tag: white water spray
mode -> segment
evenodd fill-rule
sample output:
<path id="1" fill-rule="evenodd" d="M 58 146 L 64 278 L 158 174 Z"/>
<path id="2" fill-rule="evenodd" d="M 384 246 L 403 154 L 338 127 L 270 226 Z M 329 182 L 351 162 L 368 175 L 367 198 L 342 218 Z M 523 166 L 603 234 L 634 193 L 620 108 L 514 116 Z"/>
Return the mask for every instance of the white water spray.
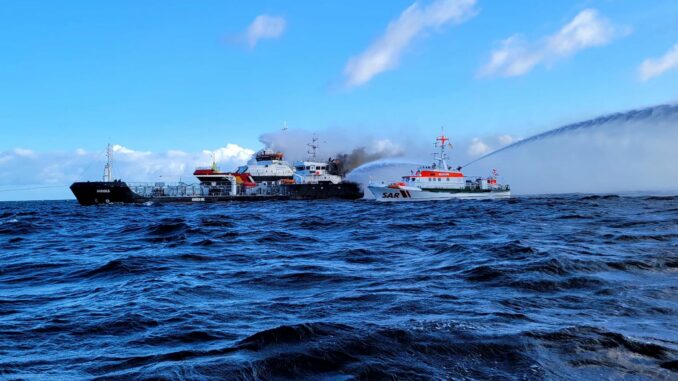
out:
<path id="1" fill-rule="evenodd" d="M 643 192 L 670 192 L 678 190 L 678 105 L 664 105 L 609 115 L 555 129 L 512 144 L 475 160 L 464 167 L 465 172 L 487 173 L 496 167 L 503 176 L 499 179 L 510 184 L 515 194 Z"/>

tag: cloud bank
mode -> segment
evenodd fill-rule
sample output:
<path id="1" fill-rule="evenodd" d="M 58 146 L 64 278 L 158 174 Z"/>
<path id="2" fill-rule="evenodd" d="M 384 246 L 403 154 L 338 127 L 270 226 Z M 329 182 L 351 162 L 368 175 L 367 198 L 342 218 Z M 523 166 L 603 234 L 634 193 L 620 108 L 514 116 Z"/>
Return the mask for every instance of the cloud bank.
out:
<path id="1" fill-rule="evenodd" d="M 557 61 L 566 57 L 571 56 L 584 49 L 605 45 L 609 43 L 617 37 L 628 34 L 628 29 L 615 26 L 608 20 L 600 16 L 595 9 L 585 9 L 576 15 L 573 19 L 554 34 L 544 37 L 533 43 L 527 41 L 519 35 L 515 35 L 502 41 L 500 47 L 491 53 L 489 61 L 479 71 L 479 76 L 499 76 L 512 77 L 526 74 L 540 64 L 552 65 Z"/>
<path id="2" fill-rule="evenodd" d="M 62 185 L 66 187 L 75 181 L 102 179 L 105 156 L 103 151 L 92 152 L 81 149 L 68 152 L 37 152 L 18 148 L 0 153 L 0 188 L 17 188 L 40 185 Z M 207 166 L 211 164 L 213 154 L 223 170 L 231 170 L 247 162 L 255 151 L 234 144 L 229 144 L 214 150 L 204 150 L 200 152 L 187 152 L 176 150 L 158 153 L 131 149 L 121 145 L 113 145 L 113 176 L 130 182 L 143 181 L 160 181 L 175 182 L 180 180 L 194 182 L 192 172 L 196 166 Z"/>
<path id="3" fill-rule="evenodd" d="M 396 67 L 402 54 L 416 37 L 432 29 L 439 28 L 447 24 L 463 22 L 475 13 L 474 8 L 475 0 L 436 0 L 425 6 L 416 2 L 403 11 L 399 17 L 389 23 L 384 34 L 371 44 L 365 51 L 349 60 L 344 69 L 346 87 L 356 87 L 369 82 L 372 78 L 381 73 Z"/>
<path id="4" fill-rule="evenodd" d="M 648 58 L 642 62 L 638 70 L 640 79 L 645 81 L 663 74 L 664 73 L 669 70 L 678 68 L 678 44 L 676 44 L 662 56 L 658 58 Z"/>
<path id="5" fill-rule="evenodd" d="M 245 41 L 250 48 L 254 48 L 259 41 L 265 39 L 275 39 L 280 37 L 284 32 L 286 28 L 286 20 L 282 17 L 263 14 L 256 17 L 248 27 L 245 33 Z"/>

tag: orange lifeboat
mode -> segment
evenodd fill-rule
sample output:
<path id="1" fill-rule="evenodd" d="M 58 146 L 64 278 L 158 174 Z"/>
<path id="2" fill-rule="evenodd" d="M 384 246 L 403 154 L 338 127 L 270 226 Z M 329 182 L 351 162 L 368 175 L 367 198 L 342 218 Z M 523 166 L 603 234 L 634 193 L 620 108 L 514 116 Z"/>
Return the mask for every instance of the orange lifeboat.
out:
<path id="1" fill-rule="evenodd" d="M 406 187 L 407 185 L 403 182 L 396 182 L 389 185 L 388 184 L 388 188 L 395 189 L 400 189 L 402 187 Z"/>

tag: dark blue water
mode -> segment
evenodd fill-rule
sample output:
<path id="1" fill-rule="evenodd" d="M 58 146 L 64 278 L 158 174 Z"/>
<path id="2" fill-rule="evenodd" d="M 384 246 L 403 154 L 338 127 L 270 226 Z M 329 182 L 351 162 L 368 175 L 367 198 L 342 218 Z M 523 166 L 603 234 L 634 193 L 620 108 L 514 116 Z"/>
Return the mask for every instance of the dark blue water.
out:
<path id="1" fill-rule="evenodd" d="M 370 202 L 294 202 L 82 207 L 71 201 L 0 203 L 0 378 L 15 379 L 444 379 L 678 379 L 678 197 L 563 196 L 519 198 L 508 200 L 397 204 L 378 204 Z"/>

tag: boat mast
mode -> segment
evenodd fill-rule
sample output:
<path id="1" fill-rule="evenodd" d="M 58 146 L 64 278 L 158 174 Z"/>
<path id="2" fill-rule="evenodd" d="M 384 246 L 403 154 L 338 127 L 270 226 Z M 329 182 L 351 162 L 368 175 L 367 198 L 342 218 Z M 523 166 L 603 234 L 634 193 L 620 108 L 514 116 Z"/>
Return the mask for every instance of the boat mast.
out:
<path id="1" fill-rule="evenodd" d="M 449 138 L 444 135 L 444 129 L 445 128 L 441 127 L 441 136 L 436 138 L 435 147 L 440 147 L 440 153 L 434 153 L 434 160 L 438 160 L 438 166 L 443 170 L 449 170 L 449 167 L 446 161 L 449 158 L 445 151 L 445 148 L 448 147 L 452 150 L 452 145 Z"/>
<path id="2" fill-rule="evenodd" d="M 106 156 L 107 160 L 106 164 L 104 168 L 103 181 L 106 182 L 112 182 L 112 150 L 111 145 L 112 144 L 108 143 L 106 151 Z"/>
<path id="3" fill-rule="evenodd" d="M 312 140 L 312 142 L 307 144 L 307 145 L 310 149 L 306 152 L 309 154 L 309 161 L 315 161 L 316 159 L 316 153 L 318 146 L 317 141 L 318 143 L 318 137 L 315 135 L 313 135 Z"/>
<path id="4" fill-rule="evenodd" d="M 211 168 L 213 171 L 217 171 L 218 169 L 216 161 L 216 153 L 214 152 L 213 151 L 211 155 L 212 157 L 212 164 Z"/>

